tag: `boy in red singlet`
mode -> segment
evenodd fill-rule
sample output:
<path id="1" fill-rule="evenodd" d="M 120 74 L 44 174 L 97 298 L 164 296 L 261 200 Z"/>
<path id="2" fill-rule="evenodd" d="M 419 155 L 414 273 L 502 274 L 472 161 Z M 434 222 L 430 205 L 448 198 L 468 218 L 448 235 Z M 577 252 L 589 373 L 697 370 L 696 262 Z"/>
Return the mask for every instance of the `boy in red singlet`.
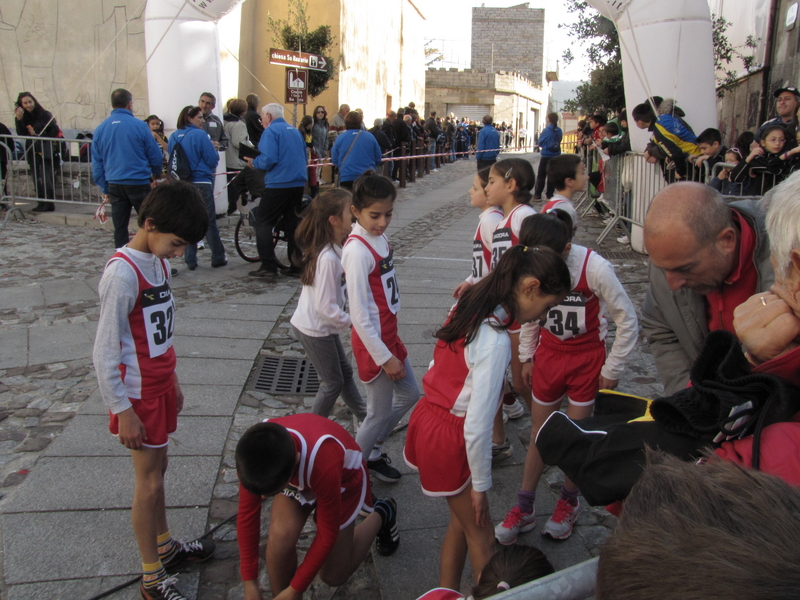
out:
<path id="1" fill-rule="evenodd" d="M 396 502 L 390 498 L 373 502 L 370 481 L 360 448 L 347 431 L 335 422 L 315 414 L 307 413 L 271 419 L 251 427 L 240 439 L 235 452 L 240 488 L 237 532 L 245 600 L 262 600 L 258 582 L 258 548 L 260 539 L 262 498 L 274 495 L 266 553 L 266 563 L 272 595 L 277 600 L 299 600 L 318 572 L 326 585 L 337 586 L 344 584 L 363 560 L 377 535 L 377 552 L 382 555 L 392 555 L 399 545 Z M 302 563 L 298 568 L 296 547 L 306 521 L 314 510 L 317 533 Z M 371 513 L 356 527 L 355 520 L 361 510 Z"/>
<path id="2" fill-rule="evenodd" d="M 164 477 L 167 466 L 168 436 L 176 430 L 177 416 L 183 405 L 183 396 L 175 371 L 176 359 L 173 343 L 175 309 L 170 287 L 170 268 L 167 259 L 182 256 L 186 245 L 202 240 L 208 226 L 207 209 L 197 189 L 188 183 L 156 187 L 143 201 L 138 218 L 139 230 L 129 244 L 119 249 L 108 262 L 99 285 L 100 315 L 93 354 L 93 360 L 102 397 L 110 412 L 110 430 L 131 453 L 135 480 L 132 513 L 133 528 L 143 565 L 140 599 L 145 600 L 185 600 L 165 571 L 186 562 L 201 562 L 213 556 L 214 545 L 211 539 L 185 543 L 172 539 L 166 519 Z"/>

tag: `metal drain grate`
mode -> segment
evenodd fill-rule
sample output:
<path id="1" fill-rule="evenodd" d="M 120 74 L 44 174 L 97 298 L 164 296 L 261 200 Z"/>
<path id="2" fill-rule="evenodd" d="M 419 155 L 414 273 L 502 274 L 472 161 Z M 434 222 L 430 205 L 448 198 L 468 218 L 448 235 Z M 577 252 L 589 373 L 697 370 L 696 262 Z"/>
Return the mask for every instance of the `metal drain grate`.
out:
<path id="1" fill-rule="evenodd" d="M 643 254 L 633 251 L 611 251 L 609 252 L 600 250 L 599 252 L 602 256 L 608 260 L 614 260 L 639 259 L 646 260 L 648 255 Z"/>
<path id="2" fill-rule="evenodd" d="M 319 386 L 318 376 L 313 366 L 307 358 L 262 355 L 257 363 L 255 374 L 247 389 L 278 395 L 314 396 L 318 390 Z"/>

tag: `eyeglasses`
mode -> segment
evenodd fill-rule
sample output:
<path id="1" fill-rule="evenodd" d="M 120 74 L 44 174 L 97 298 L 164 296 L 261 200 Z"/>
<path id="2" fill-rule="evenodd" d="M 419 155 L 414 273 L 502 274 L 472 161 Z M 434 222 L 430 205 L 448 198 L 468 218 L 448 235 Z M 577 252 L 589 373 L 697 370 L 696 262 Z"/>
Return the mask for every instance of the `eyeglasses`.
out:
<path id="1" fill-rule="evenodd" d="M 320 110 L 315 113 L 317 114 L 325 114 L 325 111 L 324 110 Z"/>

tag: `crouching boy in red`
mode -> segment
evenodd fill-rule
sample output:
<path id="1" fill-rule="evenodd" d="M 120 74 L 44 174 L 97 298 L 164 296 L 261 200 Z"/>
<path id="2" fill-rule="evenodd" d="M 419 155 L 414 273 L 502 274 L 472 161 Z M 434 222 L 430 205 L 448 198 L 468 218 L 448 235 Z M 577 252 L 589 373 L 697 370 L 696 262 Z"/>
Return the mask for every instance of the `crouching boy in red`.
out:
<path id="1" fill-rule="evenodd" d="M 93 353 L 93 360 L 102 397 L 110 412 L 110 430 L 131 453 L 134 469 L 133 527 L 143 566 L 140 596 L 141 600 L 186 600 L 174 587 L 176 579 L 167 577 L 166 571 L 183 563 L 205 561 L 215 552 L 212 540 L 184 543 L 173 540 L 167 524 L 164 485 L 167 457 L 168 436 L 176 431 L 177 417 L 183 406 L 183 395 L 175 372 L 176 362 L 173 340 L 175 306 L 171 295 L 169 258 L 181 257 L 186 246 L 203 238 L 208 226 L 207 210 L 198 189 L 186 182 L 157 187 L 148 194 L 138 212 L 139 230 L 130 242 L 118 250 L 107 263 L 99 285 L 100 315 Z"/>
<path id="2" fill-rule="evenodd" d="M 262 600 L 258 582 L 258 554 L 262 498 L 274 496 L 266 552 L 266 566 L 273 598 L 277 600 L 300 599 L 318 572 L 326 585 L 337 586 L 344 584 L 364 559 L 377 535 L 377 552 L 382 555 L 391 555 L 399 545 L 396 502 L 390 498 L 372 501 L 371 485 L 359 446 L 346 430 L 333 421 L 314 414 L 300 414 L 265 421 L 250 428 L 240 439 L 235 452 L 240 491 L 237 525 L 241 575 L 244 583 L 244 600 Z M 302 563 L 298 568 L 296 546 L 307 519 L 314 509 L 317 533 Z M 355 520 L 361 510 L 371 513 L 356 527 Z"/>

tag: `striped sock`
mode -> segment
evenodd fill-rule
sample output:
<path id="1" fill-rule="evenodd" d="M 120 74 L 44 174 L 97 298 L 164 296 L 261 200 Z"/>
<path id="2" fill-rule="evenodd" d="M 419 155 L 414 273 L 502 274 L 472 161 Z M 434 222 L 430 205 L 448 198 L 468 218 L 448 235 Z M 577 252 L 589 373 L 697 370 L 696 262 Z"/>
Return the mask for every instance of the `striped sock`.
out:
<path id="1" fill-rule="evenodd" d="M 158 562 L 150 564 L 144 563 L 142 565 L 143 574 L 142 579 L 143 586 L 146 588 L 152 588 L 167 578 L 167 574 L 160 560 Z"/>
<path id="2" fill-rule="evenodd" d="M 177 544 L 169 531 L 157 536 L 158 551 L 159 557 L 162 563 L 168 561 L 174 554 L 178 548 Z"/>

